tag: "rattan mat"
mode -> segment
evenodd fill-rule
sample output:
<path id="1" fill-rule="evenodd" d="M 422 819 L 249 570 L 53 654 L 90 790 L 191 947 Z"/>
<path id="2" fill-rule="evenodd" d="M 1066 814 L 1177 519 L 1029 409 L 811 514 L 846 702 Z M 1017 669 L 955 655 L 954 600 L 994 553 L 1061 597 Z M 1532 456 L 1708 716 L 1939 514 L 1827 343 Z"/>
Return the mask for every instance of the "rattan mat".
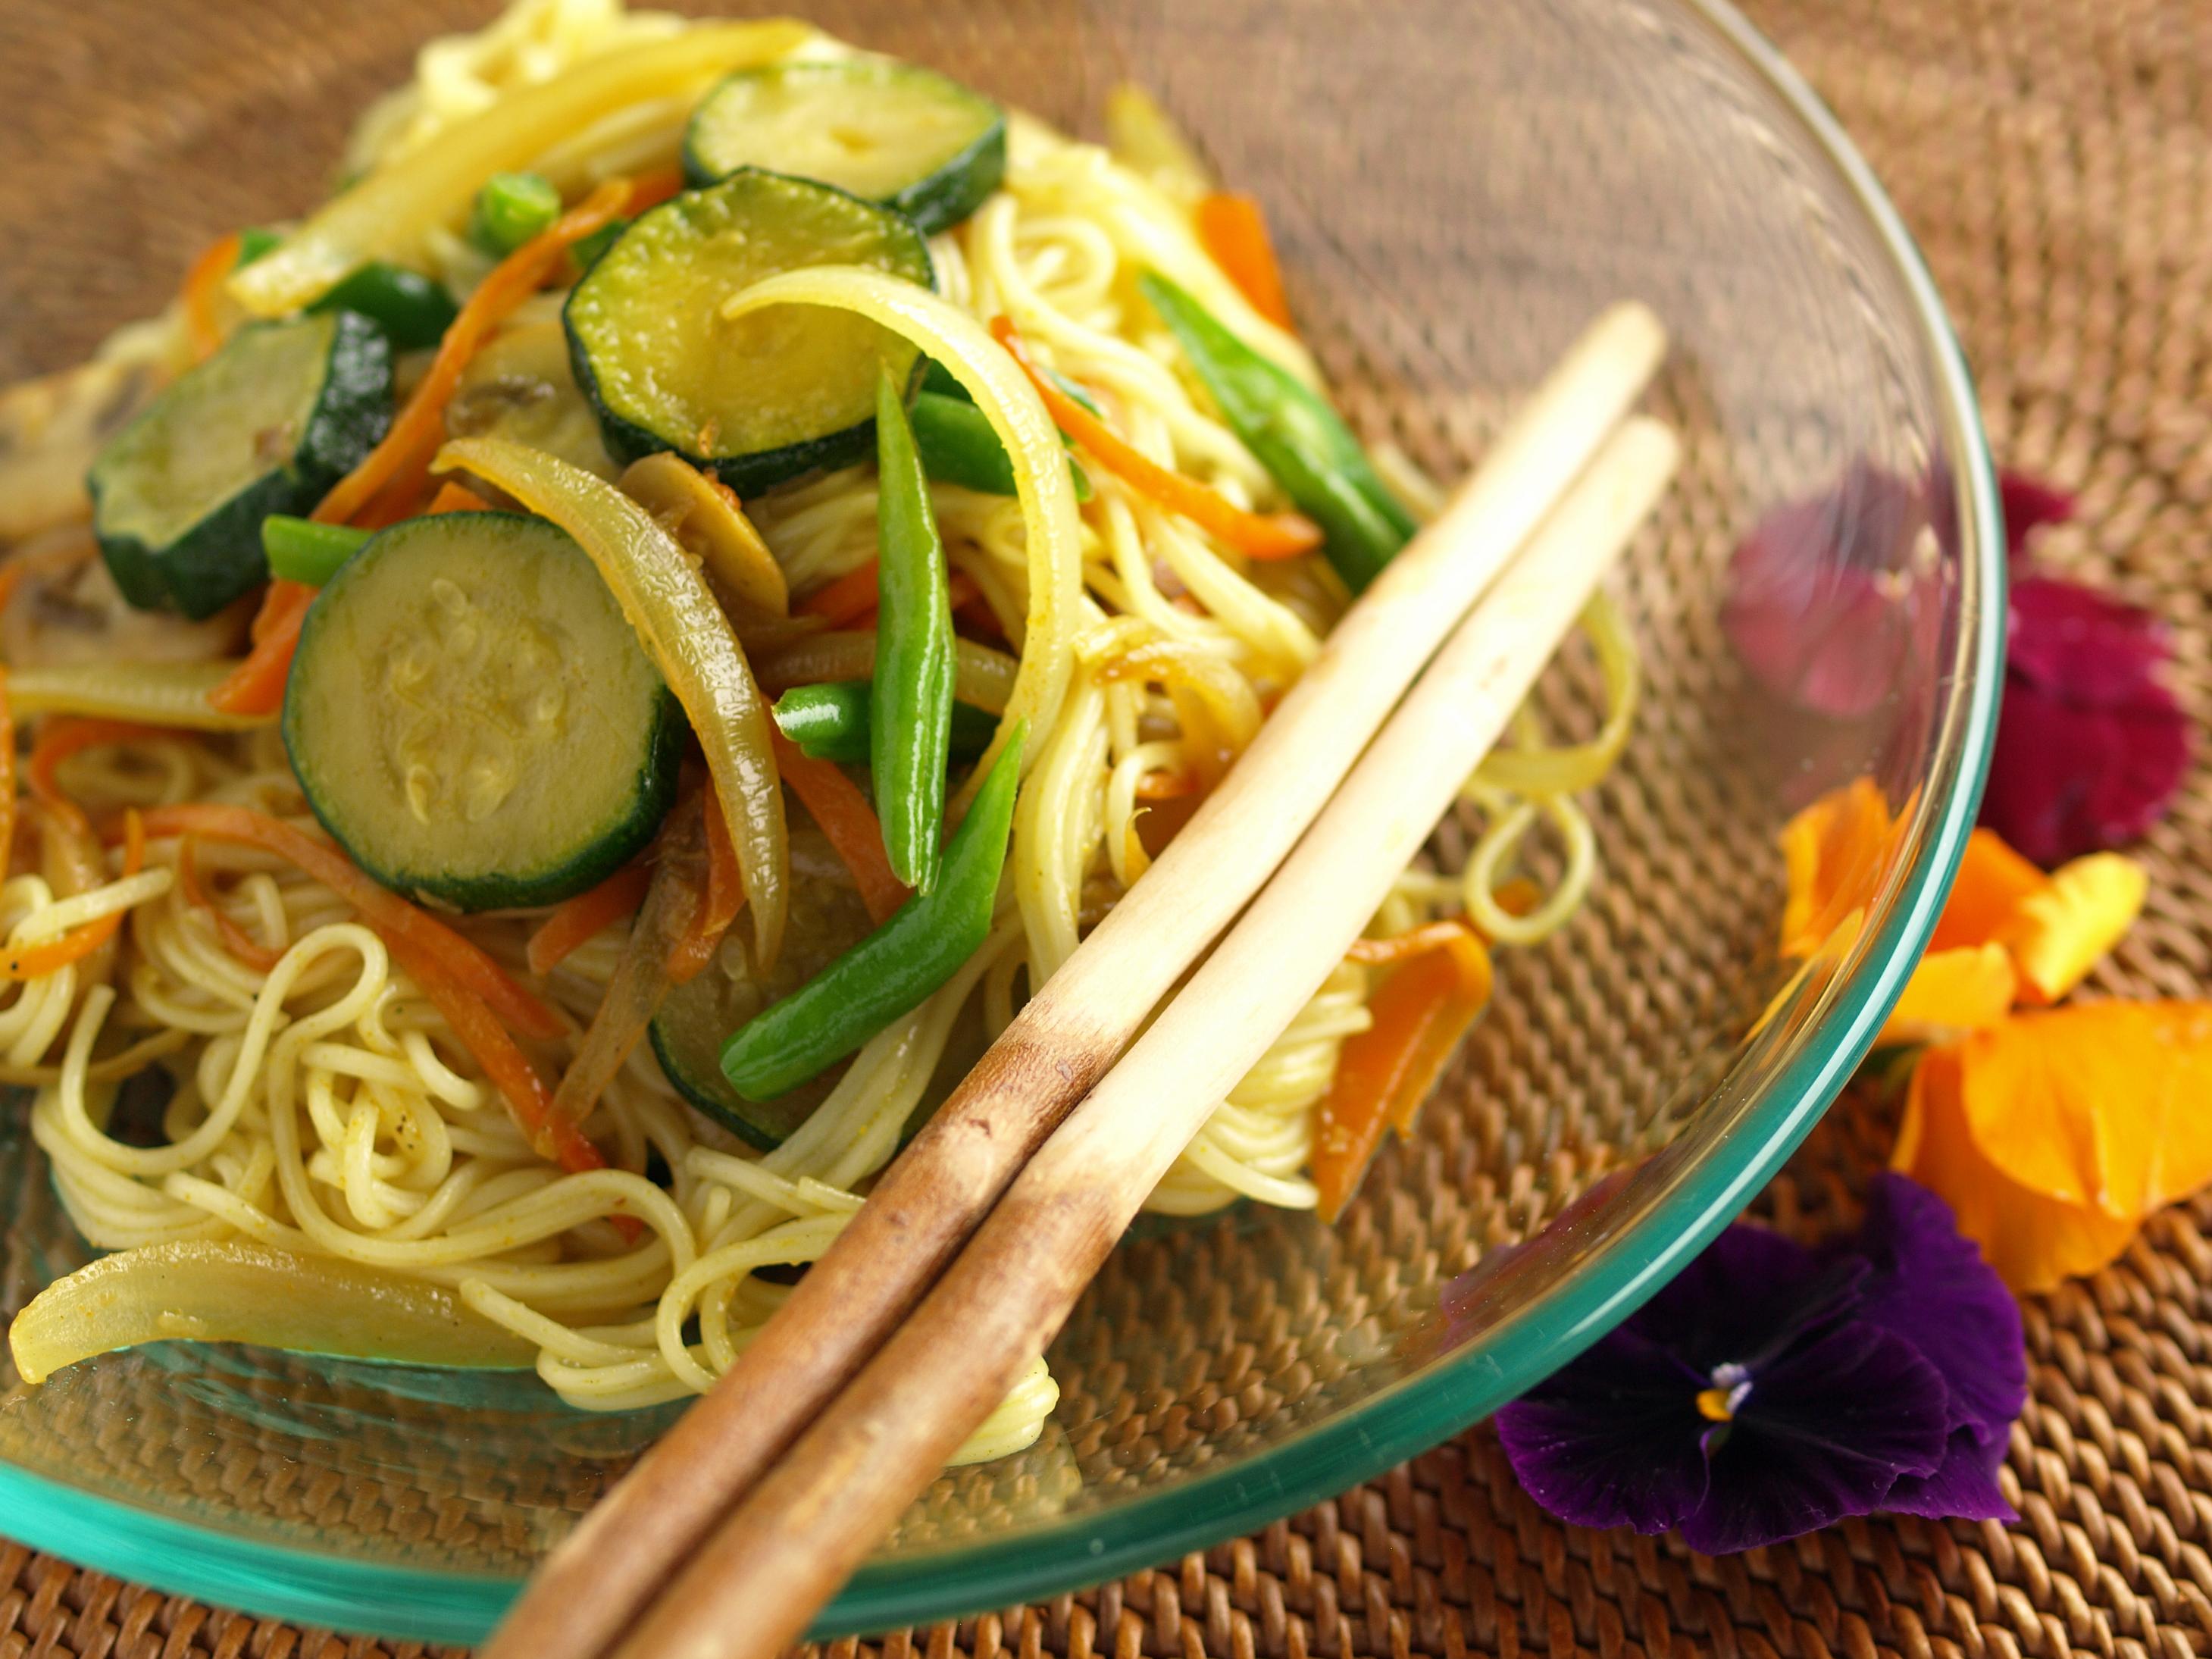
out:
<path id="1" fill-rule="evenodd" d="M 2212 1196 L 2157 1218 L 2118 1266 L 2028 1307 L 2033 1397 L 2014 1437 L 2008 1485 L 2023 1520 L 2014 1527 L 1856 1522 L 1789 1546 L 1711 1561 L 1668 1541 L 1562 1528 L 1522 1498 L 1483 1429 L 1283 1524 L 1090 1593 L 888 1638 L 882 1659 L 1107 1655 L 1170 1659 L 1542 1653 L 1618 1655 L 2192 1655 L 2212 1644 Z M 2081 520 L 2048 538 L 2044 556 L 2118 584 L 2172 619 L 2182 693 L 2200 719 L 2212 712 L 2212 584 L 2197 561 L 2212 548 L 2212 6 L 2201 0 L 1759 0 L 1749 8 L 1839 112 L 1920 239 L 1961 333 L 1999 457 L 2079 492 Z M 0 1540 L 0 1659 L 380 1657 L 426 1651 L 253 1620 L 119 1582 Z M 2201 774 L 2152 845 L 2153 908 L 2105 988 L 2189 995 L 2212 987 L 2212 781 Z M 1889 1127 L 1869 1109 L 1840 1106 L 1762 1201 L 1782 1225 L 1814 1227 L 1887 1145 Z"/>

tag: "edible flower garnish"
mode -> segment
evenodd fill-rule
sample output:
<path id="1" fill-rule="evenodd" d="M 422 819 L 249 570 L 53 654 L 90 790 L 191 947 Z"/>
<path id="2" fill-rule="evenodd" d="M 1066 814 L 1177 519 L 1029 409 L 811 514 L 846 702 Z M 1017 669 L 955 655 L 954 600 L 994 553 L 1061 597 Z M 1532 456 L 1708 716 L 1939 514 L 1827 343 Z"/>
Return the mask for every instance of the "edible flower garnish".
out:
<path id="1" fill-rule="evenodd" d="M 2034 575 L 2015 580 L 2012 588 L 2003 706 L 1980 818 L 2028 858 L 2045 866 L 2136 839 L 2162 817 L 2189 767 L 2191 744 L 2188 722 L 2170 690 L 2155 677 L 2171 652 L 2163 626 L 2150 614 L 2072 583 Z"/>
<path id="2" fill-rule="evenodd" d="M 1919 489 L 1893 472 L 1861 460 L 1850 467 L 1832 489 L 1776 507 L 1758 522 L 1734 554 L 1721 623 L 1738 658 L 1762 687 L 1796 707 L 1840 720 L 1864 716 L 1891 694 L 1910 641 L 1911 614 L 1905 601 L 1904 565 L 1926 514 Z"/>
<path id="3" fill-rule="evenodd" d="M 1717 1554 L 1774 1543 L 1846 1517 L 1884 1510 L 1979 1519 L 2014 1518 L 1997 1480 L 2011 1424 L 2026 1401 L 2026 1370 L 2019 1310 L 1937 1197 L 1901 1176 L 1875 1176 L 1857 1235 L 1814 1249 L 1756 1227 L 1736 1224 L 1642 1309 L 1577 1360 L 1497 1416 L 1498 1436 L 1522 1486 L 1543 1508 L 1574 1525 L 1674 1530 L 1694 1550 Z"/>
<path id="4" fill-rule="evenodd" d="M 1928 1045 L 1911 1060 L 1906 1104 L 1893 1164 L 1942 1197 L 2008 1285 L 2021 1291 L 2039 1291 L 2113 1261 L 2153 1211 L 2212 1180 L 2212 1121 L 2197 1106 L 2212 1091 L 2212 1003 L 2100 1001 L 2056 1008 L 2124 937 L 2143 906 L 2148 883 L 2142 867 L 2116 853 L 2089 854 L 2046 874 L 1986 828 L 1970 836 L 1956 882 L 1923 957 L 1881 1035 L 1883 1043 Z M 1895 830 L 1878 793 L 1863 779 L 1801 811 L 1781 836 L 1790 886 L 1782 934 L 1785 955 L 1805 956 L 1865 904 Z"/>

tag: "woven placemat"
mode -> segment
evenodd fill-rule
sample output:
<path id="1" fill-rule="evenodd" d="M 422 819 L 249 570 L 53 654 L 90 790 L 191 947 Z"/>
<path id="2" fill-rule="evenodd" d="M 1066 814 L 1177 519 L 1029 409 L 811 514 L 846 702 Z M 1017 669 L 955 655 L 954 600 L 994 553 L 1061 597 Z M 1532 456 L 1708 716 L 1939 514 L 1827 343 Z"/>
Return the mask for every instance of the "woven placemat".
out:
<path id="1" fill-rule="evenodd" d="M 2007 1487 L 2023 1518 L 2015 1527 L 1855 1522 L 1792 1545 L 1715 1561 L 1691 1557 L 1671 1541 L 1559 1528 L 1522 1498 L 1486 1431 L 1480 1430 L 1263 1533 L 1079 1595 L 829 1651 L 853 1655 L 1173 1656 L 1594 1654 L 2196 1654 L 2212 1642 L 2212 1199 L 2158 1218 L 2122 1263 L 2028 1307 L 2033 1398 L 2014 1435 Z M 1999 455 L 2079 493 L 2081 518 L 2039 551 L 2160 608 L 2177 629 L 2179 690 L 2200 718 L 2212 709 L 2212 586 L 2197 557 L 2212 545 L 2212 9 L 2199 0 L 1760 0 L 1750 9 L 1838 110 L 1919 237 L 1960 327 Z M 257 1620 L 148 1590 L 0 1540 L 0 1657 L 330 1659 L 429 1651 Z M 2105 980 L 2105 989 L 2186 995 L 2211 986 L 2212 790 L 2201 775 L 2147 852 L 2156 889 L 2148 916 Z M 1778 1224 L 1819 1230 L 1887 1146 L 1889 1127 L 1871 1107 L 1840 1106 L 1761 1202 Z"/>

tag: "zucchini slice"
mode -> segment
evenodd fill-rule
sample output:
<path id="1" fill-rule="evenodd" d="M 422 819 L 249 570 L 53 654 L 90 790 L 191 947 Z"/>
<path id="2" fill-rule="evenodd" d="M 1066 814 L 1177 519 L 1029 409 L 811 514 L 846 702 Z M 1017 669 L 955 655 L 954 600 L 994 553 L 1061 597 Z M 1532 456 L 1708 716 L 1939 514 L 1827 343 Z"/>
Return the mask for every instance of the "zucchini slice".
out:
<path id="1" fill-rule="evenodd" d="M 983 96 L 932 70 L 888 60 L 858 58 L 841 60 L 789 62 L 738 70 L 710 90 L 690 118 L 683 150 L 686 173 L 697 184 L 719 180 L 744 167 L 759 167 L 829 184 L 902 212 L 929 234 L 968 218 L 1000 184 L 1006 162 L 1006 125 L 1002 110 Z"/>
<path id="2" fill-rule="evenodd" d="M 769 1004 L 790 994 L 873 929 L 865 905 L 826 840 L 795 806 L 791 832 L 792 896 L 784 946 L 765 981 L 755 978 L 734 932 L 708 969 L 668 994 L 650 1026 L 651 1042 L 664 1073 L 691 1106 L 757 1147 L 768 1151 L 782 1143 L 827 1097 L 845 1068 L 839 1065 L 771 1101 L 756 1102 L 739 1095 L 720 1070 L 719 1052 L 728 1034 Z"/>
<path id="3" fill-rule="evenodd" d="M 674 451 L 747 496 L 804 472 L 851 463 L 871 453 L 878 365 L 907 386 L 919 372 L 920 349 L 872 322 L 851 314 L 812 307 L 782 307 L 729 321 L 719 315 L 722 301 L 757 281 L 781 271 L 821 264 L 863 264 L 928 286 L 933 273 L 925 240 L 904 216 L 828 185 L 747 168 L 707 189 L 681 194 L 641 216 L 572 290 L 563 313 L 577 382 L 597 410 L 609 449 L 625 462 L 659 450 Z"/>
<path id="4" fill-rule="evenodd" d="M 306 621 L 288 685 L 282 727 L 292 765 L 316 817 L 355 860 L 387 887 L 465 910 L 556 902 L 598 882 L 648 842 L 675 797 L 682 728 L 679 710 L 587 556 L 562 530 L 542 520 L 503 513 L 455 513 L 404 520 L 372 538 L 320 592 Z"/>
<path id="5" fill-rule="evenodd" d="M 240 328 L 212 358 L 186 372 L 100 452 L 88 473 L 96 537 L 116 586 L 139 609 L 172 608 L 202 619 L 268 579 L 259 524 L 270 514 L 304 514 L 380 439 L 392 416 L 392 349 L 383 331 L 357 313 L 341 311 Z"/>

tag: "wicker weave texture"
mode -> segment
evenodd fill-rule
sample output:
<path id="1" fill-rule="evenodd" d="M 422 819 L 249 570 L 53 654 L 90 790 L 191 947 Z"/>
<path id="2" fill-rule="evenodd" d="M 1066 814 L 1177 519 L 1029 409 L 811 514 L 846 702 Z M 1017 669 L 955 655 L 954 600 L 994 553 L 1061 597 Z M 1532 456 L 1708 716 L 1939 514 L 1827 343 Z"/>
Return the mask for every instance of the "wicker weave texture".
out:
<path id="1" fill-rule="evenodd" d="M 2012 1529 L 1899 1522 L 1854 1522 L 1791 1546 L 1714 1562 L 1690 1557 L 1671 1540 L 1571 1532 L 1532 1510 L 1480 1431 L 1285 1524 L 1086 1595 L 890 1639 L 882 1654 L 1178 1656 L 1589 1653 L 2192 1654 L 2212 1647 L 2212 1201 L 2162 1216 L 2121 1264 L 2029 1307 L 2033 1399 L 2014 1437 L 2008 1485 L 2024 1519 Z M 2081 492 L 2083 516 L 2042 550 L 2051 561 L 2110 581 L 2171 617 L 2179 641 L 2178 687 L 2199 718 L 2212 711 L 2212 586 L 2201 563 L 2212 525 L 2212 10 L 2190 0 L 1768 0 L 1752 8 L 1838 109 L 1918 234 L 1960 329 L 2000 456 Z M 329 1637 L 209 1609 L 0 1544 L 0 1656 L 374 1655 L 423 1650 Z M 2201 774 L 2148 853 L 2155 885 L 2150 914 L 2103 981 L 2109 990 L 2201 995 L 2212 980 L 2212 791 Z M 1763 1201 L 1778 1224 L 1819 1231 L 1848 1212 L 1854 1176 L 1885 1150 L 1888 1128 L 1872 1111 L 1841 1107 Z M 254 201 L 176 204 L 191 224 L 252 216 Z M 168 138 L 189 148 L 192 125 L 182 111 Z M 179 41 L 178 51 L 212 56 L 220 43 Z"/>

